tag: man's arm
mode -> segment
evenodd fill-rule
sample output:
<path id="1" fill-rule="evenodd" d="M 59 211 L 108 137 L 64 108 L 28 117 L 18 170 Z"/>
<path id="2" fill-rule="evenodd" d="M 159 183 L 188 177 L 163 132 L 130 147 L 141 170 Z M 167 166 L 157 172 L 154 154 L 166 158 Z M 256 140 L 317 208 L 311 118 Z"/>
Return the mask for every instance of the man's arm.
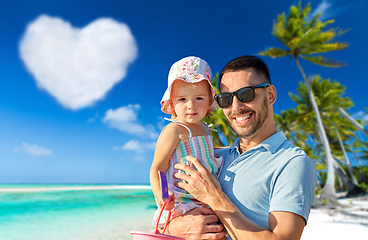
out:
<path id="1" fill-rule="evenodd" d="M 208 239 L 212 239 L 216 240 L 225 239 L 227 233 L 226 232 L 222 224 L 215 225 L 216 222 L 218 222 L 218 218 L 212 210 L 208 208 L 204 207 L 198 207 L 185 214 L 171 220 L 168 226 L 167 233 L 173 235 L 184 238 L 188 240 Z"/>
<path id="2" fill-rule="evenodd" d="M 304 218 L 296 214 L 289 212 L 271 212 L 269 215 L 269 229 L 265 229 L 251 221 L 245 216 L 239 210 L 223 192 L 218 182 L 203 166 L 195 157 L 187 157 L 187 160 L 191 161 L 195 166 L 197 170 L 183 164 L 177 164 L 175 167 L 188 173 L 189 175 L 182 173 L 176 173 L 174 176 L 187 182 L 178 182 L 177 185 L 186 190 L 196 199 L 210 206 L 211 208 L 219 218 L 233 239 L 265 239 L 269 240 L 292 239 L 300 239 L 305 223 Z"/>

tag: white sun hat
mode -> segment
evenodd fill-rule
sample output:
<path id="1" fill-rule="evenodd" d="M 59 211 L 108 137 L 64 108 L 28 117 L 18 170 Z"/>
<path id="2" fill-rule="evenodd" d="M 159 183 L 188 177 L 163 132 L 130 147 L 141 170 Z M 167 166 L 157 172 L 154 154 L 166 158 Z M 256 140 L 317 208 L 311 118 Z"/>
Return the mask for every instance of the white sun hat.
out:
<path id="1" fill-rule="evenodd" d="M 212 76 L 212 72 L 207 62 L 202 59 L 198 57 L 191 56 L 182 59 L 176 62 L 171 66 L 168 78 L 168 87 L 164 94 L 163 98 L 161 100 L 161 110 L 168 114 L 172 114 L 173 110 L 169 102 L 173 82 L 176 80 L 181 80 L 188 83 L 196 83 L 206 79 L 210 87 L 213 98 L 215 95 L 215 91 L 211 83 Z M 210 111 L 215 110 L 219 108 L 216 102 L 217 101 L 213 101 Z"/>

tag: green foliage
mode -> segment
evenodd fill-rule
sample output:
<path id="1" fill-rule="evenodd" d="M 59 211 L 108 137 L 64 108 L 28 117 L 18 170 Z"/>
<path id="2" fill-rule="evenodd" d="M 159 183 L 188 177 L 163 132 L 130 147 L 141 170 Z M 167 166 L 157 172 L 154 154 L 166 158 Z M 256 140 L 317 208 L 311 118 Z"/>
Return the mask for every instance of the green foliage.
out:
<path id="1" fill-rule="evenodd" d="M 212 128 L 217 130 L 217 132 L 212 132 L 212 135 L 214 140 L 214 144 L 216 147 L 220 147 L 225 145 L 221 140 L 220 135 L 222 135 L 226 140 L 228 145 L 230 145 L 234 142 L 237 137 L 235 133 L 234 133 L 225 116 L 223 113 L 222 109 L 218 109 L 212 113 L 213 115 L 204 120 L 205 122 L 209 124 L 213 124 Z M 217 73 L 215 77 L 214 76 L 212 80 L 212 84 L 214 87 L 217 95 L 219 92 L 219 74 Z"/>
<path id="2" fill-rule="evenodd" d="M 345 33 L 347 31 L 332 28 L 325 30 L 328 25 L 333 23 L 334 20 L 323 22 L 319 20 L 319 14 L 314 17 L 311 21 L 305 21 L 311 10 L 309 2 L 303 10 L 300 1 L 297 6 L 291 6 L 287 19 L 285 13 L 279 14 L 276 21 L 273 25 L 273 30 L 272 34 L 282 43 L 284 44 L 287 49 L 285 50 L 273 47 L 259 53 L 260 55 L 272 57 L 282 57 L 288 55 L 290 55 L 296 58 L 300 57 L 306 60 L 322 66 L 331 67 L 339 67 L 344 66 L 343 62 L 327 58 L 320 55 L 314 56 L 309 56 L 315 54 L 320 54 L 331 51 L 336 51 L 345 49 L 348 45 L 347 43 L 331 42 L 334 38 Z"/>
<path id="3" fill-rule="evenodd" d="M 322 188 L 316 187 L 315 190 L 315 194 L 316 196 L 321 194 L 322 190 Z"/>
<path id="4" fill-rule="evenodd" d="M 353 106 L 352 100 L 348 97 L 344 96 L 345 92 L 345 87 L 336 81 L 330 81 L 330 79 L 323 79 L 319 76 L 315 76 L 310 82 L 311 87 L 322 119 L 324 128 L 330 143 L 331 150 L 335 158 L 344 160 L 344 156 L 337 135 L 334 123 L 338 126 L 338 130 L 347 152 L 351 152 L 361 160 L 368 160 L 368 141 L 362 141 L 356 138 L 354 133 L 358 130 L 351 122 L 341 116 L 337 110 L 339 106 L 347 109 Z M 300 81 L 297 94 L 289 93 L 292 100 L 298 104 L 296 108 L 286 110 L 282 111 L 280 115 L 275 115 L 275 121 L 277 129 L 285 132 L 286 136 L 296 145 L 306 152 L 315 162 L 321 183 L 326 181 L 326 164 L 324 156 L 324 149 L 320 143 L 319 132 L 316 121 L 316 117 L 305 84 Z M 363 189 L 368 183 L 368 165 L 357 167 L 353 167 L 353 174 L 360 184 Z M 343 161 L 339 163 L 345 171 L 347 176 L 351 178 L 348 168 Z M 339 187 L 336 180 L 336 187 Z"/>
<path id="5" fill-rule="evenodd" d="M 353 149 L 355 149 L 355 153 L 358 154 L 360 159 L 363 160 L 368 161 L 368 140 L 366 141 L 365 142 L 359 139 L 357 139 L 351 144 L 350 148 Z"/>
<path id="6" fill-rule="evenodd" d="M 359 180 L 359 188 L 360 186 L 363 190 L 368 191 L 368 165 L 364 165 L 366 166 L 361 166 L 353 168 L 355 169 L 355 171 L 356 175 Z"/>
<path id="7" fill-rule="evenodd" d="M 363 182 L 359 184 L 359 187 L 363 189 L 364 191 L 368 191 L 368 184 L 364 182 Z"/>
<path id="8" fill-rule="evenodd" d="M 323 204 L 328 204 L 329 199 L 328 201 L 328 199 L 325 199 L 320 202 Z"/>
<path id="9" fill-rule="evenodd" d="M 319 138 L 320 134 L 317 125 L 316 117 L 308 93 L 305 83 L 299 82 L 298 94 L 289 93 L 292 100 L 298 104 L 296 108 L 282 111 L 280 115 L 275 115 L 275 121 L 277 129 L 285 132 L 286 136 L 293 141 L 293 143 L 300 147 L 313 159 L 322 159 L 324 151 Z M 354 105 L 350 98 L 344 96 L 345 91 L 345 87 L 335 80 L 331 82 L 329 78 L 322 80 L 320 76 L 316 76 L 309 82 L 322 119 L 324 128 L 331 145 L 331 149 L 335 156 L 343 159 L 343 155 L 334 126 L 334 121 L 339 127 L 338 131 L 343 141 L 347 141 L 355 137 L 354 133 L 357 129 L 347 120 L 341 117 L 337 109 L 338 107 L 349 108 Z"/>
<path id="10" fill-rule="evenodd" d="M 280 57 L 289 56 L 294 58 L 304 78 L 304 84 L 300 83 L 298 90 L 298 96 L 290 93 L 290 97 L 299 105 L 296 108 L 282 111 L 280 115 L 275 115 L 276 129 L 284 131 L 288 138 L 307 153 L 315 161 L 318 171 L 319 177 L 321 182 L 325 182 L 327 174 L 331 175 L 335 174 L 332 168 L 333 157 L 343 159 L 344 157 L 338 137 L 334 126 L 338 126 L 338 131 L 345 148 L 355 154 L 359 154 L 360 159 L 368 159 L 368 142 L 363 142 L 357 139 L 354 133 L 358 130 L 346 119 L 341 117 L 337 110 L 340 107 L 344 109 L 349 109 L 354 103 L 347 97 L 342 97 L 346 88 L 335 81 L 331 82 L 329 79 L 321 80 L 320 76 L 316 76 L 309 80 L 300 65 L 299 58 L 302 58 L 315 64 L 327 67 L 340 67 L 345 65 L 344 62 L 334 60 L 322 56 L 323 53 L 345 49 L 348 45 L 347 43 L 341 43 L 333 40 L 348 31 L 332 28 L 326 29 L 330 24 L 334 23 L 334 20 L 329 20 L 324 22 L 319 20 L 319 13 L 309 22 L 305 20 L 311 11 L 310 4 L 307 4 L 303 10 L 300 1 L 297 6 L 291 6 L 287 18 L 285 13 L 279 14 L 273 25 L 273 30 L 272 34 L 284 45 L 286 49 L 272 47 L 258 54 L 271 57 Z M 362 182 L 368 181 L 364 172 L 360 173 L 356 169 L 354 176 L 359 175 Z M 330 144 L 331 152 L 334 156 L 328 153 L 324 154 L 324 148 L 328 149 L 328 144 Z M 326 162 L 325 155 L 330 163 L 328 171 L 326 172 Z M 322 125 L 318 124 L 316 114 L 321 117 Z M 321 143 L 324 138 L 324 147 Z M 362 124 L 368 124 L 366 121 Z M 368 106 L 366 110 L 368 113 Z M 337 185 L 335 181 L 335 188 Z"/>

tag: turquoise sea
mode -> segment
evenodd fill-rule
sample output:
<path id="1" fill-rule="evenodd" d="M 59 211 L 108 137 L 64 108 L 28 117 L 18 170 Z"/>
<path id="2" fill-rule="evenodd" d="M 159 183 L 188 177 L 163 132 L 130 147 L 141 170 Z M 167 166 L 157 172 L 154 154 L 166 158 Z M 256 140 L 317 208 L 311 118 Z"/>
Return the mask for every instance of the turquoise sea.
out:
<path id="1" fill-rule="evenodd" d="M 129 232 L 133 230 L 146 231 L 151 231 L 151 220 L 156 207 L 151 189 L 147 186 L 105 185 L 0 185 L 0 240 L 99 240 L 133 239 Z M 121 189 L 104 189 L 117 187 Z"/>

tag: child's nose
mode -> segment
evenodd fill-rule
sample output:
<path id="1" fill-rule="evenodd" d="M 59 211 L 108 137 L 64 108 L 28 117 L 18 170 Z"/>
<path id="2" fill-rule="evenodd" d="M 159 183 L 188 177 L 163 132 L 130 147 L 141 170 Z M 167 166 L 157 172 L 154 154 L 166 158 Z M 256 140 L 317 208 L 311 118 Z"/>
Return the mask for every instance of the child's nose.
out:
<path id="1" fill-rule="evenodd" d="M 193 109 L 191 108 L 195 108 L 195 105 L 193 101 L 191 100 L 189 100 L 188 103 L 188 108 Z"/>

